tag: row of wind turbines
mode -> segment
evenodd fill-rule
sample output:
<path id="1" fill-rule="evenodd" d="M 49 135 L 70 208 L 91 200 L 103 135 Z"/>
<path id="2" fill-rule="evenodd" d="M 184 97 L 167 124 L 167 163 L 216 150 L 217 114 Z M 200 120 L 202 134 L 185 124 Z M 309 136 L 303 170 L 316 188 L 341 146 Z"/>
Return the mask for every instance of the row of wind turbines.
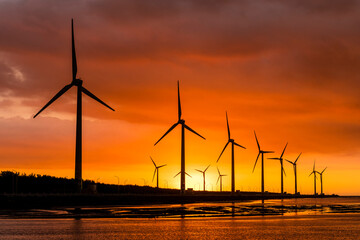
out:
<path id="1" fill-rule="evenodd" d="M 82 192 L 82 93 L 92 98 L 101 104 L 113 111 L 115 110 L 93 94 L 83 86 L 83 80 L 77 77 L 77 61 L 76 56 L 74 35 L 73 18 L 71 21 L 71 34 L 72 56 L 72 79 L 71 83 L 62 88 L 43 108 L 32 117 L 35 118 L 50 105 L 59 98 L 71 88 L 76 85 L 77 89 L 77 103 L 76 126 L 76 139 L 75 162 L 75 178 L 78 188 L 78 192 Z M 185 120 L 181 118 L 182 114 L 180 99 L 179 81 L 178 83 L 178 121 L 169 128 L 168 131 L 153 145 L 156 145 L 170 132 L 179 125 L 181 126 L 181 170 L 176 176 L 180 174 L 180 187 L 181 193 L 185 193 L 185 175 L 191 176 L 185 172 L 185 129 L 197 135 L 205 140 L 206 139 L 187 125 L 185 124 Z M 234 141 L 231 137 L 227 114 L 226 112 L 227 127 L 228 131 L 228 140 L 217 161 L 217 163 L 230 142 L 232 149 L 231 162 L 232 166 L 231 171 L 231 192 L 234 193 L 235 189 L 234 146 L 245 148 Z M 264 154 L 273 153 L 273 151 L 265 151 L 261 149 L 255 132 L 254 132 L 259 151 L 258 155 L 256 159 L 253 172 L 255 168 L 260 155 L 261 155 L 262 173 L 261 183 L 262 193 L 264 193 Z M 287 145 L 286 145 L 280 157 L 278 158 L 270 158 L 276 160 L 280 160 L 281 166 L 281 193 L 283 193 L 283 173 L 285 173 L 283 166 L 283 155 Z M 293 164 L 295 173 L 295 193 L 297 193 L 296 166 L 297 161 L 300 156 L 293 162 L 285 160 Z M 321 184 L 322 182 L 322 175 L 325 169 L 320 173 L 315 170 L 315 164 L 313 171 L 315 182 L 315 195 L 316 193 L 316 174 L 320 174 Z M 157 172 L 157 187 L 158 185 L 159 168 L 166 166 L 165 165 L 157 166 L 153 160 L 152 160 L 155 166 L 154 178 Z M 218 170 L 219 176 L 218 181 L 220 180 L 220 188 L 222 191 L 222 177 L 227 176 L 220 173 L 219 168 Z M 209 166 L 204 171 L 196 170 L 203 174 L 204 182 L 205 187 L 205 173 Z"/>
<path id="2" fill-rule="evenodd" d="M 200 137 L 205 140 L 205 138 L 185 124 L 185 120 L 181 118 L 182 114 L 180 95 L 179 81 L 177 82 L 178 102 L 178 121 L 172 125 L 158 141 L 153 145 L 155 146 L 169 133 L 174 129 L 175 129 L 177 125 L 181 124 L 181 171 L 173 177 L 175 177 L 181 173 L 180 184 L 180 188 L 182 195 L 185 191 L 185 175 L 191 177 L 185 170 L 185 129 L 186 129 Z M 245 147 L 235 142 L 235 140 L 231 138 L 231 134 L 229 124 L 227 112 L 226 113 L 226 119 L 227 127 L 228 139 L 216 162 L 218 162 L 229 144 L 231 144 L 231 194 L 235 193 L 235 163 L 234 150 L 235 146 L 245 149 Z M 295 161 L 291 161 L 283 158 L 285 151 L 287 147 L 288 143 L 286 144 L 280 156 L 281 157 L 270 158 L 266 158 L 272 160 L 279 160 L 281 168 L 281 194 L 284 194 L 284 189 L 283 178 L 286 174 L 283 165 L 284 160 L 292 164 L 294 172 L 295 182 L 295 194 L 298 194 L 297 187 L 297 163 L 302 153 L 299 154 Z M 258 154 L 254 166 L 252 173 L 255 169 L 260 156 L 261 154 L 261 191 L 263 195 L 265 191 L 264 186 L 264 154 L 273 153 L 275 152 L 273 151 L 262 150 L 261 148 L 255 131 L 254 130 L 255 139 L 257 144 L 258 150 Z M 323 194 L 322 175 L 326 169 L 326 168 L 321 172 L 315 171 L 315 162 L 314 165 L 313 170 L 309 176 L 314 173 L 314 195 L 316 195 L 316 174 L 320 174 L 321 186 L 321 194 Z M 159 180 L 159 168 L 166 166 L 166 165 L 157 166 L 151 157 L 150 157 L 155 167 L 153 177 L 153 181 L 156 174 L 157 174 L 157 189 L 159 186 L 158 184 Z M 205 181 L 205 174 L 208 169 L 210 165 L 204 170 L 194 169 L 203 174 L 203 190 L 205 191 L 206 182 Z M 226 176 L 228 175 L 221 174 L 219 168 L 217 168 L 218 174 L 218 178 L 217 183 L 220 179 L 220 191 L 222 191 L 222 177 Z"/>

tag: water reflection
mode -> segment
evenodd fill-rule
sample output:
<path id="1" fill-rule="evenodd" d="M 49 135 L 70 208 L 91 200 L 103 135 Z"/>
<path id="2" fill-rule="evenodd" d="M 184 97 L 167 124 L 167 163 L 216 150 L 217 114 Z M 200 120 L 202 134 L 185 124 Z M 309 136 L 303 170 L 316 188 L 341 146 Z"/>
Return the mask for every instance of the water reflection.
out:
<path id="1" fill-rule="evenodd" d="M 0 217 L 5 217 L 9 218 L 13 217 L 36 218 L 73 218 L 77 219 L 90 218 L 180 218 L 182 219 L 190 217 L 220 217 L 259 216 L 279 215 L 284 216 L 310 215 L 336 213 L 360 213 L 360 198 L 329 198 L 327 199 L 294 199 L 272 200 L 264 200 L 241 202 L 234 202 L 179 204 L 147 205 L 149 206 L 117 207 L 76 208 L 41 209 L 37 209 L 29 211 L 19 210 L 7 211 L 9 210 L 0 210 Z"/>

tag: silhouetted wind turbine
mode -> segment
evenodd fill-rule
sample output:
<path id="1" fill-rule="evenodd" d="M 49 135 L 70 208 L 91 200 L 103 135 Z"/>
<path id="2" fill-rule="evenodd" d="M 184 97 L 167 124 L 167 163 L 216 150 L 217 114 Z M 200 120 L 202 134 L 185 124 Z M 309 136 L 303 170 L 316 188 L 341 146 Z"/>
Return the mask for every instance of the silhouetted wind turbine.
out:
<path id="1" fill-rule="evenodd" d="M 314 160 L 313 171 L 310 173 L 309 178 L 313 173 L 314 175 L 314 194 L 316 197 L 316 173 L 318 173 L 315 169 L 315 162 Z"/>
<path id="2" fill-rule="evenodd" d="M 150 155 L 151 160 L 153 163 L 155 167 L 155 170 L 153 176 L 152 181 L 154 181 L 155 173 L 157 176 L 157 188 L 159 188 L 159 169 L 167 165 L 165 164 L 166 165 L 157 166 L 151 156 Z"/>
<path id="3" fill-rule="evenodd" d="M 235 145 L 242 148 L 246 149 L 246 148 L 240 145 L 233 140 L 235 139 L 231 139 L 230 132 L 230 130 L 228 120 L 227 111 L 226 114 L 227 127 L 228 133 L 228 141 L 222 151 L 218 159 L 217 158 L 217 163 L 220 159 L 220 158 L 225 150 L 229 143 L 231 143 L 232 150 L 231 161 L 231 192 L 234 193 L 235 191 L 235 175 L 234 158 L 234 145 Z"/>
<path id="4" fill-rule="evenodd" d="M 320 176 L 321 190 L 321 195 L 323 195 L 323 186 L 322 175 L 327 168 L 327 166 L 322 172 L 318 172 L 317 170 L 317 172 Z"/>
<path id="5" fill-rule="evenodd" d="M 205 179 L 205 174 L 208 169 L 210 166 L 209 164 L 204 171 L 203 171 L 196 169 L 195 170 L 203 174 L 203 191 L 207 190 L 204 188 L 206 188 Z"/>
<path id="6" fill-rule="evenodd" d="M 262 175 L 261 182 L 261 190 L 263 195 L 264 193 L 264 154 L 269 153 L 275 153 L 272 151 L 267 151 L 261 150 L 259 142 L 256 135 L 256 134 L 255 130 L 254 133 L 256 140 L 258 148 L 259 153 L 258 154 L 254 165 L 253 172 L 254 172 L 258 159 L 261 153 L 261 171 Z"/>
<path id="7" fill-rule="evenodd" d="M 281 165 L 281 194 L 283 194 L 283 175 L 285 174 L 286 177 L 285 169 L 284 171 L 283 164 L 283 156 L 285 151 L 288 144 L 287 142 L 280 157 L 278 158 L 267 158 L 270 159 L 275 160 L 279 160 Z"/>
<path id="8" fill-rule="evenodd" d="M 222 175 L 219 170 L 218 168 L 217 168 L 219 176 L 217 180 L 217 185 L 220 179 L 220 192 L 222 192 L 222 177 L 223 177 L 228 175 Z"/>
<path id="9" fill-rule="evenodd" d="M 181 172 L 180 170 L 181 176 L 180 181 L 181 193 L 182 195 L 185 191 L 185 142 L 185 129 L 186 129 L 204 139 L 205 141 L 205 138 L 196 132 L 188 126 L 185 124 L 185 120 L 181 119 L 181 115 L 182 115 L 180 99 L 179 81 L 177 82 L 178 90 L 178 122 L 171 126 L 167 132 L 154 144 L 154 146 L 159 142 L 170 132 L 178 125 L 181 124 Z"/>
<path id="10" fill-rule="evenodd" d="M 82 80 L 77 78 L 77 65 L 75 47 L 74 41 L 73 18 L 71 22 L 72 40 L 72 82 L 64 87 L 32 118 L 34 118 L 38 115 L 52 103 L 56 100 L 71 88 L 71 87 L 76 86 L 77 88 L 77 98 L 76 133 L 76 142 L 75 165 L 75 179 L 78 185 L 78 191 L 81 192 L 82 188 L 82 92 L 105 106 L 115 112 L 115 110 L 109 106 L 89 91 L 82 86 L 83 82 Z"/>
<path id="11" fill-rule="evenodd" d="M 192 176 L 186 172 L 184 172 L 184 175 L 186 175 L 190 177 L 191 179 L 192 177 Z M 181 175 L 181 171 L 177 173 L 174 177 L 174 178 L 178 176 L 180 173 Z"/>
<path id="12" fill-rule="evenodd" d="M 291 161 L 286 159 L 285 160 L 293 165 L 295 180 L 295 194 L 299 193 L 297 191 L 297 162 L 302 153 L 301 152 L 294 162 Z"/>

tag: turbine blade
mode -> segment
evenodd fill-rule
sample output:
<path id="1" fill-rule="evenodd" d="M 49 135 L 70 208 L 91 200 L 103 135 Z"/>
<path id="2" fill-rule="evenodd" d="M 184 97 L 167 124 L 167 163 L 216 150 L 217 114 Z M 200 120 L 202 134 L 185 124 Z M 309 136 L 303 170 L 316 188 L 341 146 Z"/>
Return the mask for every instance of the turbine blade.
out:
<path id="1" fill-rule="evenodd" d="M 195 170 L 201 173 L 203 173 L 203 171 L 196 169 Z"/>
<path id="2" fill-rule="evenodd" d="M 281 159 L 283 156 L 285 151 L 288 144 L 287 142 L 280 157 Z"/>
<path id="3" fill-rule="evenodd" d="M 74 85 L 70 84 L 68 85 L 67 85 L 63 88 L 48 102 L 38 113 L 33 116 L 34 119 L 37 115 L 38 115 L 52 103 L 56 100 L 67 91 Z"/>
<path id="4" fill-rule="evenodd" d="M 327 168 L 327 167 L 320 173 L 322 174 Z"/>
<path id="5" fill-rule="evenodd" d="M 261 151 L 264 153 L 274 153 L 274 151 Z"/>
<path id="6" fill-rule="evenodd" d="M 242 148 L 246 149 L 246 148 L 240 145 L 235 142 L 234 143 L 235 145 Z"/>
<path id="7" fill-rule="evenodd" d="M 182 119 L 181 118 L 182 113 L 181 109 L 180 94 L 179 85 L 179 81 L 177 81 L 178 93 L 178 120 Z"/>
<path id="8" fill-rule="evenodd" d="M 185 124 L 184 123 L 184 127 L 188 130 L 192 132 L 205 140 L 207 140 L 205 138 L 196 132 L 188 126 Z"/>
<path id="9" fill-rule="evenodd" d="M 185 173 L 186 175 L 192 178 L 193 177 L 186 172 Z"/>
<path id="10" fill-rule="evenodd" d="M 254 172 L 258 159 L 260 155 L 260 152 L 259 152 L 256 159 L 253 169 L 252 173 L 253 172 Z"/>
<path id="11" fill-rule="evenodd" d="M 216 184 L 218 184 L 219 181 L 221 176 L 220 174 L 217 180 Z"/>
<path id="12" fill-rule="evenodd" d="M 150 158 L 153 163 L 155 167 L 157 167 L 154 161 L 150 155 Z"/>
<path id="13" fill-rule="evenodd" d="M 71 21 L 72 37 L 72 68 L 73 80 L 77 79 L 76 78 L 77 72 L 77 67 L 76 54 L 75 50 L 74 35 L 73 22 L 73 18 Z"/>
<path id="14" fill-rule="evenodd" d="M 154 181 L 155 176 L 157 169 L 156 167 L 153 175 L 152 181 Z"/>
<path id="15" fill-rule="evenodd" d="M 224 176 L 228 176 L 226 175 L 220 175 L 223 177 Z"/>
<path id="16" fill-rule="evenodd" d="M 209 164 L 204 171 L 205 173 L 207 171 L 210 166 Z"/>
<path id="17" fill-rule="evenodd" d="M 174 176 L 174 178 L 180 174 L 182 172 L 180 172 L 178 173 Z"/>
<path id="18" fill-rule="evenodd" d="M 95 100 L 102 104 L 113 111 L 116 111 L 108 105 L 93 94 L 85 88 L 83 87 L 81 87 L 82 92 L 84 93 Z"/>
<path id="19" fill-rule="evenodd" d="M 280 160 L 280 158 L 268 158 L 266 159 L 275 160 Z"/>
<path id="20" fill-rule="evenodd" d="M 228 139 L 230 139 L 230 130 L 229 125 L 227 111 L 226 113 L 226 117 L 227 125 L 228 135 Z"/>
<path id="21" fill-rule="evenodd" d="M 309 177 L 313 174 L 315 173 L 313 172 L 311 172 L 309 176 Z"/>
<path id="22" fill-rule="evenodd" d="M 261 151 L 260 147 L 256 134 L 255 130 L 254 132 L 257 144 L 259 151 Z"/>
<path id="23" fill-rule="evenodd" d="M 282 170 L 285 176 L 286 176 L 286 173 L 284 168 L 282 166 Z"/>
<path id="24" fill-rule="evenodd" d="M 294 165 L 295 164 L 291 161 L 286 159 L 284 160 Z"/>
<path id="25" fill-rule="evenodd" d="M 221 175 L 219 170 L 217 166 L 217 168 L 218 174 Z"/>
<path id="26" fill-rule="evenodd" d="M 315 162 L 314 160 L 313 171 L 315 171 Z"/>
<path id="27" fill-rule="evenodd" d="M 225 150 L 229 143 L 229 141 L 228 141 L 222 151 L 217 161 L 217 163 Z"/>
<path id="28" fill-rule="evenodd" d="M 300 153 L 298 157 L 296 159 L 294 163 L 296 163 L 301 155 L 303 153 Z"/>
<path id="29" fill-rule="evenodd" d="M 163 167 L 167 165 L 168 164 L 165 164 L 157 167 L 158 169 Z"/>
<path id="30" fill-rule="evenodd" d="M 178 122 L 176 123 L 170 127 L 168 131 L 154 144 L 154 146 L 159 142 L 171 131 L 179 124 Z"/>

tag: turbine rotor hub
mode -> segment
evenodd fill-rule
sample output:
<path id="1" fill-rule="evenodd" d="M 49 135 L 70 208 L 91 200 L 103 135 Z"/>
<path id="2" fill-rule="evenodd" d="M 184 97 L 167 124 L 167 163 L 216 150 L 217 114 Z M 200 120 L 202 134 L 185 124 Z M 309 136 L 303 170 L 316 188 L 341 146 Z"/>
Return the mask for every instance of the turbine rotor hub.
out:
<path id="1" fill-rule="evenodd" d="M 184 124 L 185 122 L 185 120 L 181 119 L 179 121 L 180 124 Z"/>
<path id="2" fill-rule="evenodd" d="M 78 86 L 82 86 L 83 82 L 81 79 L 74 79 L 73 82 L 74 85 Z"/>

